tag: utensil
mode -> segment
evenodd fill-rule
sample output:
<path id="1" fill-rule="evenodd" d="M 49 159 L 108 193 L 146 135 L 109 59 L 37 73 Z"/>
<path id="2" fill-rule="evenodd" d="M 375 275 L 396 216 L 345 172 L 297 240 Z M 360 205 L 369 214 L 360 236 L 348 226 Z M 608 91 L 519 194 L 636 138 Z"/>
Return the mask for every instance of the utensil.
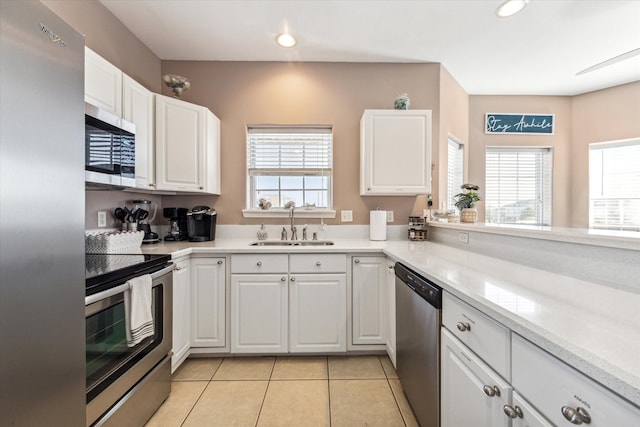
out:
<path id="1" fill-rule="evenodd" d="M 129 208 L 125 206 L 123 209 L 124 209 L 126 216 L 126 220 L 129 222 L 135 222 L 133 215 L 133 213 Z"/>
<path id="2" fill-rule="evenodd" d="M 139 222 L 148 218 L 149 214 L 150 213 L 146 210 L 142 209 L 138 209 L 136 212 L 136 221 Z"/>
<path id="3" fill-rule="evenodd" d="M 122 208 L 118 207 L 114 209 L 114 215 L 119 221 L 124 223 L 126 218 L 126 214 L 124 210 Z"/>

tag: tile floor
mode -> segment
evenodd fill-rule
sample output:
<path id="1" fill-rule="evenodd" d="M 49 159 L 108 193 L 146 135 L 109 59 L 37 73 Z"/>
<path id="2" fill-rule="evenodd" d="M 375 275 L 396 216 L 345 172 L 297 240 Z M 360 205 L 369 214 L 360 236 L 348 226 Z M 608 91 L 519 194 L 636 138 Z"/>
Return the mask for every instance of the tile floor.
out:
<path id="1" fill-rule="evenodd" d="M 402 391 L 393 366 L 387 356 L 363 356 L 279 357 L 198 358 L 189 359 L 173 374 L 171 395 L 148 422 L 146 427 L 211 426 L 301 427 L 326 426 L 337 427 L 348 426 L 413 427 L 418 425 Z"/>

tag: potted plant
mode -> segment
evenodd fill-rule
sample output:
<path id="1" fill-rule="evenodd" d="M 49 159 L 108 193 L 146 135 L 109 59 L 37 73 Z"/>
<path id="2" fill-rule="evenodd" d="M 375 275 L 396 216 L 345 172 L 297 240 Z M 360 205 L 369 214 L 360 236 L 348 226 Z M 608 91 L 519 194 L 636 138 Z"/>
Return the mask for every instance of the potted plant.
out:
<path id="1" fill-rule="evenodd" d="M 477 220 L 477 211 L 474 205 L 481 199 L 478 193 L 479 188 L 477 185 L 465 183 L 461 186 L 462 192 L 455 195 L 454 198 L 455 205 L 461 212 L 461 216 L 460 221 L 467 223 L 475 223 Z"/>

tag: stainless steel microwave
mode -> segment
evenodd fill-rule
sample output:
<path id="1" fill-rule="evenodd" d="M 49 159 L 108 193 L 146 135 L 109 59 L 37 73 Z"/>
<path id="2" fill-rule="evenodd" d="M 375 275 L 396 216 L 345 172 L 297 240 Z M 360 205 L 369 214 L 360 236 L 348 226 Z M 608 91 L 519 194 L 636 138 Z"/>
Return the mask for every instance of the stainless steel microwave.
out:
<path id="1" fill-rule="evenodd" d="M 135 187 L 135 125 L 110 113 L 100 109 L 88 103 L 85 103 L 85 181 L 88 186 Z"/>

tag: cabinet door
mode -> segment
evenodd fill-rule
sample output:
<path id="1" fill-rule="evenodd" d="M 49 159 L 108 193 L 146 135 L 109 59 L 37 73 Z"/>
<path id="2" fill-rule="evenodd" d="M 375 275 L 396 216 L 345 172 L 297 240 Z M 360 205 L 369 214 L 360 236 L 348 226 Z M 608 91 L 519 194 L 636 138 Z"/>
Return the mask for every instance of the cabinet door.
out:
<path id="1" fill-rule="evenodd" d="M 204 192 L 204 166 L 206 159 L 206 153 L 203 149 L 206 129 L 206 108 L 168 97 L 156 94 L 156 182 L 158 190 L 166 190 L 196 192 Z"/>
<path id="2" fill-rule="evenodd" d="M 290 351 L 302 353 L 307 352 L 346 352 L 346 315 L 346 274 L 291 274 L 289 281 L 289 297 Z"/>
<path id="3" fill-rule="evenodd" d="M 87 47 L 85 47 L 85 101 L 103 110 L 110 112 L 118 117 L 122 117 L 122 83 L 123 75 L 122 71 Z"/>
<path id="4" fill-rule="evenodd" d="M 385 273 L 386 299 L 386 306 L 387 310 L 386 319 L 387 328 L 386 333 L 386 347 L 387 353 L 394 366 L 396 366 L 396 314 L 395 291 L 395 279 L 394 262 L 387 259 Z"/>
<path id="5" fill-rule="evenodd" d="M 518 392 L 514 391 L 513 396 L 513 403 L 512 407 L 516 410 L 518 415 L 513 419 L 512 427 L 553 427 L 553 425 L 549 422 L 534 408 L 521 396 Z"/>
<path id="6" fill-rule="evenodd" d="M 176 370 L 189 354 L 190 344 L 190 303 L 191 299 L 190 294 L 190 271 L 189 266 L 190 262 L 188 259 L 177 263 L 176 268 L 173 272 L 173 342 L 172 373 Z"/>
<path id="7" fill-rule="evenodd" d="M 413 195 L 431 193 L 431 110 L 365 110 L 361 120 L 361 148 L 360 195 Z"/>
<path id="8" fill-rule="evenodd" d="M 441 425 L 444 426 L 509 427 L 511 419 L 503 413 L 503 406 L 511 402 L 512 387 L 444 328 L 441 328 Z"/>
<path id="9" fill-rule="evenodd" d="M 192 258 L 191 265 L 192 304 L 191 347 L 224 347 L 226 343 L 225 336 L 226 325 L 225 272 L 225 258 Z"/>
<path id="10" fill-rule="evenodd" d="M 354 257 L 352 263 L 352 340 L 353 344 L 386 344 L 386 292 L 386 259 L 382 257 Z"/>
<path id="11" fill-rule="evenodd" d="M 235 353 L 287 353 L 288 333 L 288 276 L 284 274 L 269 274 L 259 275 L 231 274 L 231 351 Z"/>
<path id="12" fill-rule="evenodd" d="M 123 118 L 128 121 L 134 123 L 136 127 L 135 146 L 136 161 L 135 165 L 136 187 L 143 189 L 155 189 L 155 176 L 154 133 L 155 123 L 154 98 L 154 94 L 143 86 L 125 74 L 123 78 Z"/>

